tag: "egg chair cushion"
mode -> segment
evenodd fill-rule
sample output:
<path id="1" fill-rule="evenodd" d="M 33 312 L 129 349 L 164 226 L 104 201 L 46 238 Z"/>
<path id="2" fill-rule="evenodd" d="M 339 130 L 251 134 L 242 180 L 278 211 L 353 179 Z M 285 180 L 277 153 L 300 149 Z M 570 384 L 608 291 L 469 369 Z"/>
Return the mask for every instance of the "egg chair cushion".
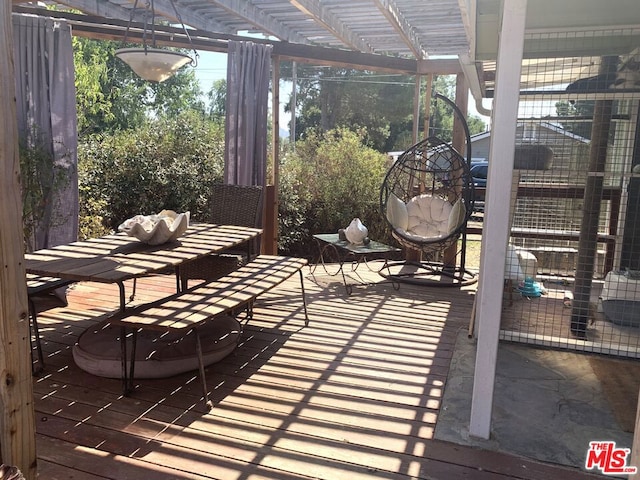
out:
<path id="1" fill-rule="evenodd" d="M 456 201 L 451 210 L 448 220 L 448 234 L 452 233 L 460 227 L 466 218 L 466 210 L 463 199 L 461 198 Z"/>
<path id="2" fill-rule="evenodd" d="M 387 202 L 387 207 L 386 212 L 387 218 L 393 227 L 399 229 L 407 231 L 409 218 L 406 204 L 395 195 L 391 193 Z"/>
<path id="3" fill-rule="evenodd" d="M 137 341 L 134 374 L 135 378 L 163 378 L 198 369 L 197 351 L 194 332 L 174 331 L 165 333 L 147 330 L 137 332 Z M 120 335 L 121 327 L 106 320 L 89 328 L 82 333 L 73 349 L 74 360 L 81 369 L 98 376 L 110 378 L 122 378 L 122 372 Z M 237 319 L 229 315 L 221 315 L 198 327 L 203 353 L 204 366 L 218 362 L 228 355 L 236 348 L 241 332 L 241 326 Z"/>
<path id="4" fill-rule="evenodd" d="M 453 207 L 449 202 L 438 197 L 433 197 L 427 194 L 423 194 L 412 198 L 407 204 L 408 220 L 408 227 L 406 231 L 407 236 L 414 237 L 419 241 L 426 238 L 437 238 L 442 237 L 448 234 L 449 217 Z"/>

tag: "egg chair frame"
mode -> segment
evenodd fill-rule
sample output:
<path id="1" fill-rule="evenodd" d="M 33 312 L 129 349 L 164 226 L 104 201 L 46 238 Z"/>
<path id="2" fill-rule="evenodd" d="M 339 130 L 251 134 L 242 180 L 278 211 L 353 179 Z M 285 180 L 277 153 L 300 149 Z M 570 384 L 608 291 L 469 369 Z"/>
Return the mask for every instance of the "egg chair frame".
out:
<path id="1" fill-rule="evenodd" d="M 467 285 L 477 282 L 476 274 L 466 269 L 466 227 L 474 207 L 474 189 L 470 168 L 471 148 L 469 130 L 463 115 L 453 102 L 440 94 L 435 94 L 434 98 L 447 104 L 458 118 L 466 136 L 466 158 L 449 143 L 433 134 L 404 151 L 388 170 L 380 190 L 380 210 L 393 236 L 404 249 L 415 252 L 407 260 L 396 262 L 385 276 L 400 282 L 451 287 Z"/>

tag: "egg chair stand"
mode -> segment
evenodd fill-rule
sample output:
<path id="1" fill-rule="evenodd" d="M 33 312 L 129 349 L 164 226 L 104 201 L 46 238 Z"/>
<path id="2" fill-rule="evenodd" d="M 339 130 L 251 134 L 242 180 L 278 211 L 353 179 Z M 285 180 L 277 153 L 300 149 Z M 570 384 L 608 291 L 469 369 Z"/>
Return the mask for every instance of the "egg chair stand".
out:
<path id="1" fill-rule="evenodd" d="M 466 227 L 474 206 L 473 184 L 468 160 L 448 143 L 433 135 L 406 150 L 390 168 L 383 182 L 380 193 L 380 208 L 393 236 L 403 248 L 414 253 L 419 260 L 406 260 L 392 263 L 390 273 L 383 276 L 399 282 L 446 287 L 459 287 L 475 283 L 477 275 L 465 268 L 466 252 Z M 467 126 L 463 123 L 467 136 L 467 158 L 470 159 L 470 145 Z"/>

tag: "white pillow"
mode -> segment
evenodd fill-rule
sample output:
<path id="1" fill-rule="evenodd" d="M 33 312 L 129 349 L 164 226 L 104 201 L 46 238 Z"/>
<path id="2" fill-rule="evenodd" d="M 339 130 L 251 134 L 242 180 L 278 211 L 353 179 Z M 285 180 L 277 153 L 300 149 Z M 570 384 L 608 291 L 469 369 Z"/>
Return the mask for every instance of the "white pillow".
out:
<path id="1" fill-rule="evenodd" d="M 432 222 L 440 224 L 445 223 L 440 228 L 446 228 L 450 215 L 452 209 L 452 205 L 447 201 L 438 197 L 434 197 L 430 199 L 429 207 L 430 211 L 430 217 Z"/>
<path id="2" fill-rule="evenodd" d="M 422 238 L 432 238 L 441 237 L 447 234 L 448 221 L 452 207 L 450 203 L 445 200 L 425 194 L 422 194 L 411 199 L 406 205 L 409 218 L 407 232 Z"/>
<path id="3" fill-rule="evenodd" d="M 448 222 L 448 233 L 451 233 L 459 227 L 462 223 L 466 215 L 466 209 L 463 200 L 459 199 L 454 205 L 449 215 Z"/>
<path id="4" fill-rule="evenodd" d="M 386 213 L 388 219 L 395 229 L 407 230 L 409 221 L 408 220 L 407 205 L 394 194 L 392 192 L 387 200 Z"/>
<path id="5" fill-rule="evenodd" d="M 408 230 L 413 230 L 418 225 L 422 223 L 431 223 L 429 204 L 431 197 L 417 196 L 408 201 L 406 205 L 408 217 Z"/>
<path id="6" fill-rule="evenodd" d="M 415 236 L 418 241 L 421 241 L 425 239 L 438 238 L 442 237 L 443 235 L 439 228 L 439 224 L 427 223 L 422 223 L 417 225 L 408 232 L 412 235 Z"/>

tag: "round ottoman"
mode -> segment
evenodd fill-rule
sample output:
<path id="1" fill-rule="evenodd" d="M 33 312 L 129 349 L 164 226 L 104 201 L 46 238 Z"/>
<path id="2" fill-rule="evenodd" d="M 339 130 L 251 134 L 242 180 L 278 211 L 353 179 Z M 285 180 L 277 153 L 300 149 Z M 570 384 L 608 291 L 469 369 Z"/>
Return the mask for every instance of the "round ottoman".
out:
<path id="1" fill-rule="evenodd" d="M 197 369 L 199 365 L 196 350 L 195 333 L 180 331 L 163 333 L 155 331 L 144 330 L 138 331 L 134 374 L 135 378 L 163 378 Z M 73 348 L 73 359 L 80 368 L 94 375 L 111 378 L 122 378 L 122 372 L 120 334 L 122 328 L 118 325 L 113 325 L 107 320 L 85 330 L 80 336 L 77 343 Z M 236 348 L 241 332 L 241 325 L 233 316 L 222 315 L 198 327 L 205 366 L 218 362 L 228 355 Z M 128 355 L 132 345 L 128 341 Z"/>

